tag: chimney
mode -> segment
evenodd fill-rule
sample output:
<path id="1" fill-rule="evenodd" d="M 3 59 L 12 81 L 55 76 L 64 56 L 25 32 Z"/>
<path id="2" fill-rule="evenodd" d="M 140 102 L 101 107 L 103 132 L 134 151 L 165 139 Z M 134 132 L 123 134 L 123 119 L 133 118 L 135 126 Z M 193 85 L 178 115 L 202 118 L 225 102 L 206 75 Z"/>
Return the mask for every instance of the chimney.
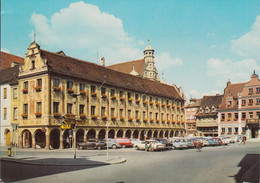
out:
<path id="1" fill-rule="evenodd" d="M 105 58 L 103 56 L 101 59 L 101 65 L 104 66 L 105 66 Z"/>

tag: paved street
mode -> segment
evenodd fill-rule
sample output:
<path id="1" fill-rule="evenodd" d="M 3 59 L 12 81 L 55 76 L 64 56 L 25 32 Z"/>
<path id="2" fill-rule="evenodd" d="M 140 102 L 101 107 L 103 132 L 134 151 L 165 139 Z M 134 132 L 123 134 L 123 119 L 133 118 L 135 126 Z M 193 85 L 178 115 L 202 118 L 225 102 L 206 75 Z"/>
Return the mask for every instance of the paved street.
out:
<path id="1" fill-rule="evenodd" d="M 202 152 L 198 152 L 194 149 L 182 150 L 176 150 L 156 152 L 150 152 L 138 151 L 131 148 L 125 149 L 109 150 L 110 155 L 121 157 L 128 159 L 125 163 L 112 165 L 98 166 L 41 166 L 2 162 L 1 170 L 2 176 L 5 175 L 5 179 L 22 182 L 85 182 L 92 183 L 109 182 L 113 183 L 120 182 L 130 183 L 141 182 L 163 183 L 178 182 L 225 182 L 258 182 L 259 176 L 259 144 L 256 142 L 249 142 L 245 145 L 233 144 L 227 146 L 211 147 L 202 148 Z M 73 158 L 72 150 L 42 151 L 44 152 L 34 151 L 26 152 L 23 150 L 17 153 L 30 156 L 46 156 L 46 152 L 50 156 L 61 156 L 70 154 Z M 106 150 L 79 150 L 77 156 L 87 156 L 99 154 L 101 156 L 106 156 Z"/>

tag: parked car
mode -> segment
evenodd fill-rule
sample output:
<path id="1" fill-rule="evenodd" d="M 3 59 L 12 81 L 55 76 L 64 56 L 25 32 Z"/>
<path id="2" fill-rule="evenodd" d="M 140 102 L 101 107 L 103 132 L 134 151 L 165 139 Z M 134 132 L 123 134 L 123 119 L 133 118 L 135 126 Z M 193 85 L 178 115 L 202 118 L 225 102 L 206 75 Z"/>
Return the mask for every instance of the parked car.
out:
<path id="1" fill-rule="evenodd" d="M 122 148 L 131 147 L 132 145 L 131 140 L 127 138 L 116 138 L 115 140 L 117 141 Z"/>
<path id="2" fill-rule="evenodd" d="M 173 148 L 176 149 L 184 149 L 188 148 L 188 143 L 186 139 L 172 139 Z"/>
<path id="3" fill-rule="evenodd" d="M 218 145 L 222 145 L 223 143 L 221 139 L 222 138 L 216 137 L 214 137 L 212 138 L 218 142 Z"/>
<path id="4" fill-rule="evenodd" d="M 209 138 L 208 140 L 209 146 L 215 146 L 219 145 L 219 144 L 218 140 L 212 139 L 214 138 Z"/>
<path id="5" fill-rule="evenodd" d="M 114 148 L 112 149 L 120 148 L 121 147 L 118 142 L 114 139 L 110 138 L 106 139 L 104 139 L 104 140 L 106 143 L 108 139 L 108 143 L 106 144 L 108 144 L 108 148 Z"/>
<path id="6" fill-rule="evenodd" d="M 95 149 L 102 149 L 106 148 L 106 142 L 103 141 L 98 139 L 90 139 L 85 142 L 81 142 L 77 143 L 77 148 L 80 149 L 92 148 Z"/>
<path id="7" fill-rule="evenodd" d="M 166 145 L 166 149 L 172 149 L 173 146 L 171 142 L 170 141 L 170 140 L 160 138 L 156 138 L 153 140 L 156 140 L 160 142 L 161 143 Z"/>
<path id="8" fill-rule="evenodd" d="M 139 145 L 138 143 L 136 149 L 139 150 L 145 150 L 145 144 L 147 143 L 149 147 L 150 151 L 163 150 L 167 149 L 166 148 L 166 145 L 159 142 L 160 141 L 154 140 L 145 140 L 147 141 L 142 141 Z"/>
<path id="9" fill-rule="evenodd" d="M 230 137 L 225 137 L 225 140 L 229 142 L 230 143 L 235 143 L 235 140 Z"/>
<path id="10" fill-rule="evenodd" d="M 132 147 L 136 147 L 138 143 L 139 145 L 142 141 L 139 139 L 131 139 Z"/>
<path id="11" fill-rule="evenodd" d="M 197 145 L 198 140 L 200 139 L 200 140 L 202 144 L 203 147 L 204 145 L 203 138 L 201 137 L 194 137 L 193 139 L 192 137 L 193 145 L 195 148 Z"/>
<path id="12" fill-rule="evenodd" d="M 243 139 L 244 135 L 238 135 L 237 138 L 236 142 L 237 140 L 237 142 L 242 141 L 243 141 Z"/>
<path id="13" fill-rule="evenodd" d="M 192 139 L 188 138 L 187 137 L 188 148 L 193 148 L 194 146 Z"/>

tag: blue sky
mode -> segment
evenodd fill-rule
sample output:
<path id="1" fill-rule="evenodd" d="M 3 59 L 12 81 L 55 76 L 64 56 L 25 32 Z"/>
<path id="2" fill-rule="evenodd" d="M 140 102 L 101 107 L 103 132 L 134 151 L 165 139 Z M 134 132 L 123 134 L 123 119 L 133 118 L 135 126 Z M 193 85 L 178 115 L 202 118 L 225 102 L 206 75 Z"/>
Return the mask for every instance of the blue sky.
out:
<path id="1" fill-rule="evenodd" d="M 163 71 L 165 80 L 170 84 L 174 83 L 182 87 L 187 98 L 222 93 L 229 78 L 232 83 L 248 81 L 254 69 L 260 76 L 260 0 L 254 0 L 206 0 L 188 0 L 184 1 L 178 0 L 165 0 L 161 1 L 151 0 L 99 0 L 88 1 L 52 0 L 1 0 L 1 50 L 20 56 L 24 55 L 33 39 L 33 31 L 36 30 L 36 41 L 43 49 L 55 52 L 62 50 L 68 55 L 88 61 L 97 62 L 97 52 L 99 58 L 105 56 L 107 65 L 142 58 L 144 49 L 149 38 L 151 46 L 155 49 L 155 61 L 161 77 Z"/>

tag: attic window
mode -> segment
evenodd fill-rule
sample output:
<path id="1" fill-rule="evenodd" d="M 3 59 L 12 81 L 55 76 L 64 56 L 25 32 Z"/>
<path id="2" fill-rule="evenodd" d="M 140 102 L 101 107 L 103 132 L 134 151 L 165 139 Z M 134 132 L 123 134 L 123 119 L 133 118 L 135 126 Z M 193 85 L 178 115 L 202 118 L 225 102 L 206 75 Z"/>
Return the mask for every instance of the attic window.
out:
<path id="1" fill-rule="evenodd" d="M 31 69 L 35 69 L 35 61 L 31 61 Z"/>
<path id="2" fill-rule="evenodd" d="M 205 110 L 206 113 L 209 113 L 209 109 L 208 106 Z"/>
<path id="3" fill-rule="evenodd" d="M 231 107 L 232 103 L 232 101 L 227 101 L 227 107 Z"/>
<path id="4" fill-rule="evenodd" d="M 199 111 L 201 113 L 203 113 L 203 109 L 201 107 Z"/>
<path id="5" fill-rule="evenodd" d="M 216 112 L 214 111 L 216 110 L 214 106 L 212 108 L 212 112 Z"/>

